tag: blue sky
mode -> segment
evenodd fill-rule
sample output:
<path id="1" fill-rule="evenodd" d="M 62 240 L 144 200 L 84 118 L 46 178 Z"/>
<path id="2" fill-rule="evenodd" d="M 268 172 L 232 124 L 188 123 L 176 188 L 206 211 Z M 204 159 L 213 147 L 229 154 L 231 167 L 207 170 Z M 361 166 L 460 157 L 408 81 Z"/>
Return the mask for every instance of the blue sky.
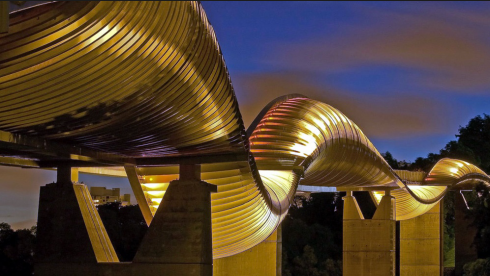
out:
<path id="1" fill-rule="evenodd" d="M 204 2 L 202 4 L 214 28 L 230 73 L 246 127 L 268 102 L 284 94 L 299 93 L 324 102 L 337 108 L 358 124 L 380 152 L 390 151 L 396 159 L 412 161 L 417 157 L 439 151 L 448 141 L 455 139 L 459 126 L 464 126 L 471 118 L 484 113 L 490 114 L 490 16 L 490 4 L 486 2 L 249 2 Z M 55 181 L 56 176 L 54 171 L 0 167 L 0 220 L 13 224 L 15 228 L 32 226 L 36 220 L 40 186 Z M 80 174 L 80 180 L 91 186 L 121 187 L 122 193 L 131 192 L 127 179 Z"/>
<path id="2" fill-rule="evenodd" d="M 413 161 L 417 157 L 439 151 L 448 141 L 455 139 L 459 126 L 464 126 L 473 117 L 490 112 L 490 79 L 487 75 L 490 70 L 489 19 L 490 4 L 473 2 L 299 2 L 211 2 L 203 1 L 203 5 L 216 33 L 230 73 L 246 125 L 250 123 L 266 103 L 278 96 L 291 93 L 298 93 L 320 100 L 337 108 L 357 123 L 381 152 L 389 151 L 399 160 Z"/>

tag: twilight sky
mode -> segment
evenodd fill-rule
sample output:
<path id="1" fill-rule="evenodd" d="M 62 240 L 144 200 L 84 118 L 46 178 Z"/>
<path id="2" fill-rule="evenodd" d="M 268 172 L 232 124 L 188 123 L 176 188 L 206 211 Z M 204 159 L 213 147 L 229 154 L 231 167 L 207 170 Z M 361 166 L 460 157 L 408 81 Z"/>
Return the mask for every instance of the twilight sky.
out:
<path id="1" fill-rule="evenodd" d="M 412 161 L 417 157 L 440 150 L 457 132 L 459 126 L 463 126 L 473 117 L 490 112 L 490 44 L 490 4 L 475 2 L 387 2 L 332 2 L 211 2 L 203 1 L 203 5 L 214 28 L 230 73 L 246 127 L 269 101 L 284 94 L 299 93 L 324 102 L 337 108 L 358 124 L 380 152 L 390 151 L 396 159 Z M 0 220 L 13 224 L 14 228 L 29 227 L 36 223 L 39 187 L 56 179 L 54 171 L 20 169 L 0 166 Z M 90 186 L 121 187 L 123 193 L 131 192 L 127 179 L 95 176 L 81 174 L 80 179 Z"/>
<path id="2" fill-rule="evenodd" d="M 321 2 L 202 2 L 216 33 L 224 55 L 239 102 L 246 127 L 268 102 L 282 94 L 299 93 L 334 106 L 358 124 L 380 152 L 390 151 L 396 159 L 412 161 L 417 157 L 441 150 L 469 120 L 477 115 L 490 112 L 490 46 L 490 3 L 419 2 L 415 3 L 385 2 L 353 3 Z"/>

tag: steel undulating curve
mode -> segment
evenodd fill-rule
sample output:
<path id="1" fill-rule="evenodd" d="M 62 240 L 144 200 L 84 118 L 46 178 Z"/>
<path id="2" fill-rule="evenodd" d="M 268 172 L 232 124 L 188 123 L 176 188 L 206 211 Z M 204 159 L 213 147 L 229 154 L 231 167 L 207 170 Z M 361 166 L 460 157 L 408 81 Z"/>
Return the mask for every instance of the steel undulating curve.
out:
<path id="1" fill-rule="evenodd" d="M 479 181 L 490 183 L 488 175 L 469 163 L 451 159 L 443 159 L 419 181 L 414 181 L 409 173 L 393 171 L 359 127 L 338 110 L 326 104 L 298 94 L 281 97 L 270 103 L 259 115 L 246 133 L 222 53 L 213 30 L 200 3 L 194 2 L 54 2 L 11 13 L 9 32 L 0 36 L 0 130 L 76 145 L 123 156 L 138 157 L 157 157 L 233 153 L 248 154 L 249 161 L 203 164 L 201 179 L 218 186 L 218 192 L 212 195 L 213 252 L 215 259 L 243 252 L 266 239 L 276 228 L 286 215 L 299 183 L 303 185 L 348 188 L 395 189 L 392 193 L 397 199 L 397 219 L 408 219 L 425 213 L 451 188 L 460 185 L 471 185 Z M 178 176 L 178 166 L 137 167 L 146 203 L 154 213 L 162 199 L 169 182 Z M 373 192 L 376 199 L 381 193 Z"/>

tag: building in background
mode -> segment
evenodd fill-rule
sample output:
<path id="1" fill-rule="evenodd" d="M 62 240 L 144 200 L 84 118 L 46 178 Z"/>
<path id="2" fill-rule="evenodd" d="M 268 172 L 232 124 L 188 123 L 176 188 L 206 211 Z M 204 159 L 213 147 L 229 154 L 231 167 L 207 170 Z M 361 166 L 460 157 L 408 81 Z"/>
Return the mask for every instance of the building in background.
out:
<path id="1" fill-rule="evenodd" d="M 121 196 L 120 193 L 120 188 L 116 188 L 108 189 L 105 187 L 90 187 L 90 193 L 93 200 L 96 206 L 99 205 L 103 205 L 112 202 L 120 202 L 122 207 L 130 204 L 130 194 L 125 194 Z"/>

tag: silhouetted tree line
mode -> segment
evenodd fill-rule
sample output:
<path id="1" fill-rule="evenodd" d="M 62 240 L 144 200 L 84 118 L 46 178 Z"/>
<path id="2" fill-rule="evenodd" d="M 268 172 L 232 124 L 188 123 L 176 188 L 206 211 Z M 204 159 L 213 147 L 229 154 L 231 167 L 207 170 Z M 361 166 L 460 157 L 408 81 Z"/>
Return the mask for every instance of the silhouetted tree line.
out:
<path id="1" fill-rule="evenodd" d="M 132 205 L 121 207 L 119 203 L 110 203 L 105 205 L 99 205 L 98 208 L 99 213 L 120 261 L 123 262 L 132 260 L 137 250 L 140 243 L 148 228 L 145 222 L 138 205 Z M 30 229 L 12 230 L 9 224 L 5 223 L 0 223 L 0 276 L 24 276 L 33 275 L 34 256 L 36 236 L 36 228 L 35 226 Z"/>
<path id="2" fill-rule="evenodd" d="M 430 153 L 425 157 L 419 157 L 413 162 L 399 161 L 393 158 L 390 152 L 382 154 L 385 159 L 393 169 L 397 169 L 417 171 L 418 170 L 428 172 L 435 165 L 438 160 L 445 157 L 459 159 L 469 162 L 477 166 L 487 173 L 490 173 L 490 116 L 486 114 L 482 116 L 477 116 L 471 119 L 465 127 L 459 127 L 459 134 L 455 135 L 457 139 L 447 143 L 446 146 L 437 153 Z"/>
<path id="3" fill-rule="evenodd" d="M 0 223 L 0 275 L 8 275 L 17 276 L 32 275 L 34 259 L 34 251 L 36 232 L 36 227 L 32 227 L 31 229 L 12 230 L 9 224 L 5 223 Z"/>

